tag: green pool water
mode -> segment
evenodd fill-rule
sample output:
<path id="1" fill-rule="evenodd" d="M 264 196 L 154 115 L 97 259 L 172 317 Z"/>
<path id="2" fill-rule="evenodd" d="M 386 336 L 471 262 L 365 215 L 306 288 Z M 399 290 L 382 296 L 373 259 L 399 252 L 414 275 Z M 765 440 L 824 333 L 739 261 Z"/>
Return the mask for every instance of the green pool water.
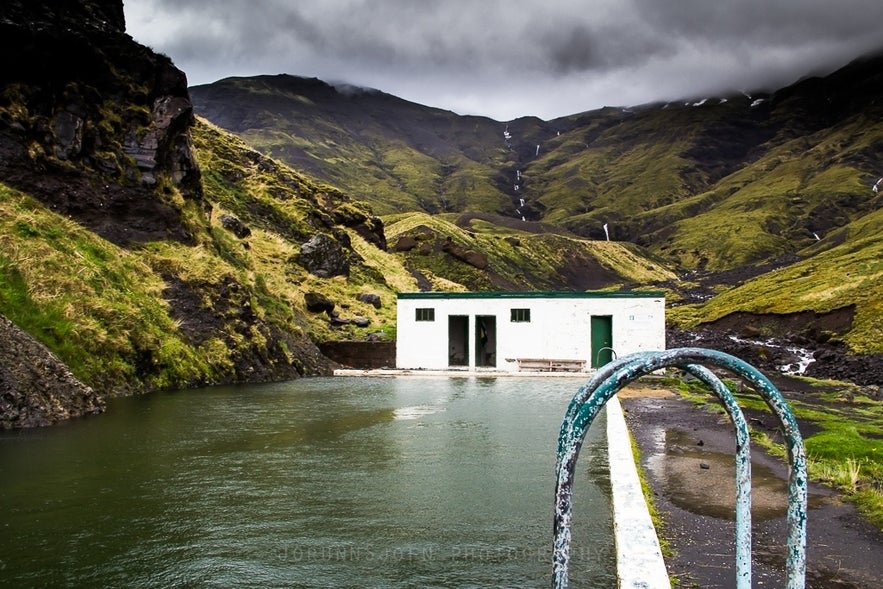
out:
<path id="1" fill-rule="evenodd" d="M 564 411 L 579 383 L 570 379 L 466 378 L 403 378 L 321 378 L 258 386 L 220 387 L 111 400 L 107 414 L 46 429 L 0 433 L 0 586 L 124 587 L 549 587 L 556 439 Z M 594 425 L 581 457 L 576 492 L 571 580 L 574 587 L 615 587 L 615 560 L 603 420 Z"/>

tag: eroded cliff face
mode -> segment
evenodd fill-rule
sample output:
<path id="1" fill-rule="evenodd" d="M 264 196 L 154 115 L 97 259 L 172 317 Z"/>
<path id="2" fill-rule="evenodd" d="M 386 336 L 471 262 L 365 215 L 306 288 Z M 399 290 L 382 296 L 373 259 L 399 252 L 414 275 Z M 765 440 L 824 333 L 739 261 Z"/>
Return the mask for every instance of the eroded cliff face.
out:
<path id="1" fill-rule="evenodd" d="M 50 425 L 65 419 L 100 413 L 105 410 L 105 403 L 94 390 L 78 381 L 61 361 L 44 346 L 10 322 L 6 317 L 0 315 L 0 339 L 4 343 L 0 348 L 0 429 L 4 429 Z"/>
<path id="2" fill-rule="evenodd" d="M 185 75 L 165 56 L 157 54 L 126 36 L 122 1 L 105 0 L 80 1 L 53 0 L 41 2 L 6 2 L 0 21 L 0 47 L 6 65 L 0 71 L 0 181 L 35 196 L 52 209 L 72 217 L 96 233 L 120 245 L 156 239 L 192 240 L 181 214 L 181 199 L 202 202 L 200 171 L 193 154 L 189 130 L 194 121 Z"/>

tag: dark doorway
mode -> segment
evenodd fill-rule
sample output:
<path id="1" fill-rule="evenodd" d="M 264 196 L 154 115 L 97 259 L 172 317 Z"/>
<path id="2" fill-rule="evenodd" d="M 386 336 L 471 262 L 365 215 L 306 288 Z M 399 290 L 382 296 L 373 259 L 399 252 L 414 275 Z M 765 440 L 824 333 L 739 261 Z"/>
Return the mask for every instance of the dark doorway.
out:
<path id="1" fill-rule="evenodd" d="M 449 366 L 468 366 L 469 354 L 469 320 L 468 316 L 453 315 L 449 317 Z"/>
<path id="2" fill-rule="evenodd" d="M 494 367 L 497 365 L 496 360 L 496 316 L 475 316 L 475 345 L 476 349 L 475 360 L 475 367 Z"/>

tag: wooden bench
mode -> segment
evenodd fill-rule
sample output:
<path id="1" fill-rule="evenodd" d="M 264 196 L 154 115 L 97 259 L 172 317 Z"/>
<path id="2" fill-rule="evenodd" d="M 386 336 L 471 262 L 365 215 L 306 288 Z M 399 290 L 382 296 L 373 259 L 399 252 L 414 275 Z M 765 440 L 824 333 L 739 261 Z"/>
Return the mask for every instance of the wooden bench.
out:
<path id="1" fill-rule="evenodd" d="M 516 358 L 519 371 L 575 372 L 582 372 L 585 368 L 586 360 L 568 359 L 525 358 Z"/>

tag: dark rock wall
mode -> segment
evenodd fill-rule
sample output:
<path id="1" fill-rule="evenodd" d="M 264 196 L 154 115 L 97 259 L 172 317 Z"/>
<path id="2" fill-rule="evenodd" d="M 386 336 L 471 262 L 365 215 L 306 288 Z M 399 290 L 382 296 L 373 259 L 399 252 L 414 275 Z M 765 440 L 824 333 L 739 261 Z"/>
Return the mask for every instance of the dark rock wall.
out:
<path id="1" fill-rule="evenodd" d="M 363 341 L 359 342 L 334 341 L 321 343 L 319 347 L 322 353 L 345 367 L 359 369 L 394 368 L 396 364 L 396 357 L 395 342 L 379 342 Z"/>
<path id="2" fill-rule="evenodd" d="M 126 34 L 122 2 L 109 0 L 78 2 L 57 0 L 46 2 L 6 2 L 0 18 L 0 50 L 5 58 L 0 74 L 0 181 L 37 197 L 53 210 L 70 216 L 100 235 L 120 245 L 166 238 L 190 243 L 191 239 L 180 211 L 167 196 L 170 189 L 178 188 L 185 199 L 202 201 L 200 172 L 192 151 L 189 130 L 194 121 L 185 74 L 175 67 L 170 59 L 138 44 Z"/>
<path id="3" fill-rule="evenodd" d="M 3 0 L 2 5 L 2 15 L 0 21 L 24 24 L 33 29 L 71 27 L 81 29 L 91 29 L 107 33 L 125 33 L 124 7 L 122 0 Z"/>

